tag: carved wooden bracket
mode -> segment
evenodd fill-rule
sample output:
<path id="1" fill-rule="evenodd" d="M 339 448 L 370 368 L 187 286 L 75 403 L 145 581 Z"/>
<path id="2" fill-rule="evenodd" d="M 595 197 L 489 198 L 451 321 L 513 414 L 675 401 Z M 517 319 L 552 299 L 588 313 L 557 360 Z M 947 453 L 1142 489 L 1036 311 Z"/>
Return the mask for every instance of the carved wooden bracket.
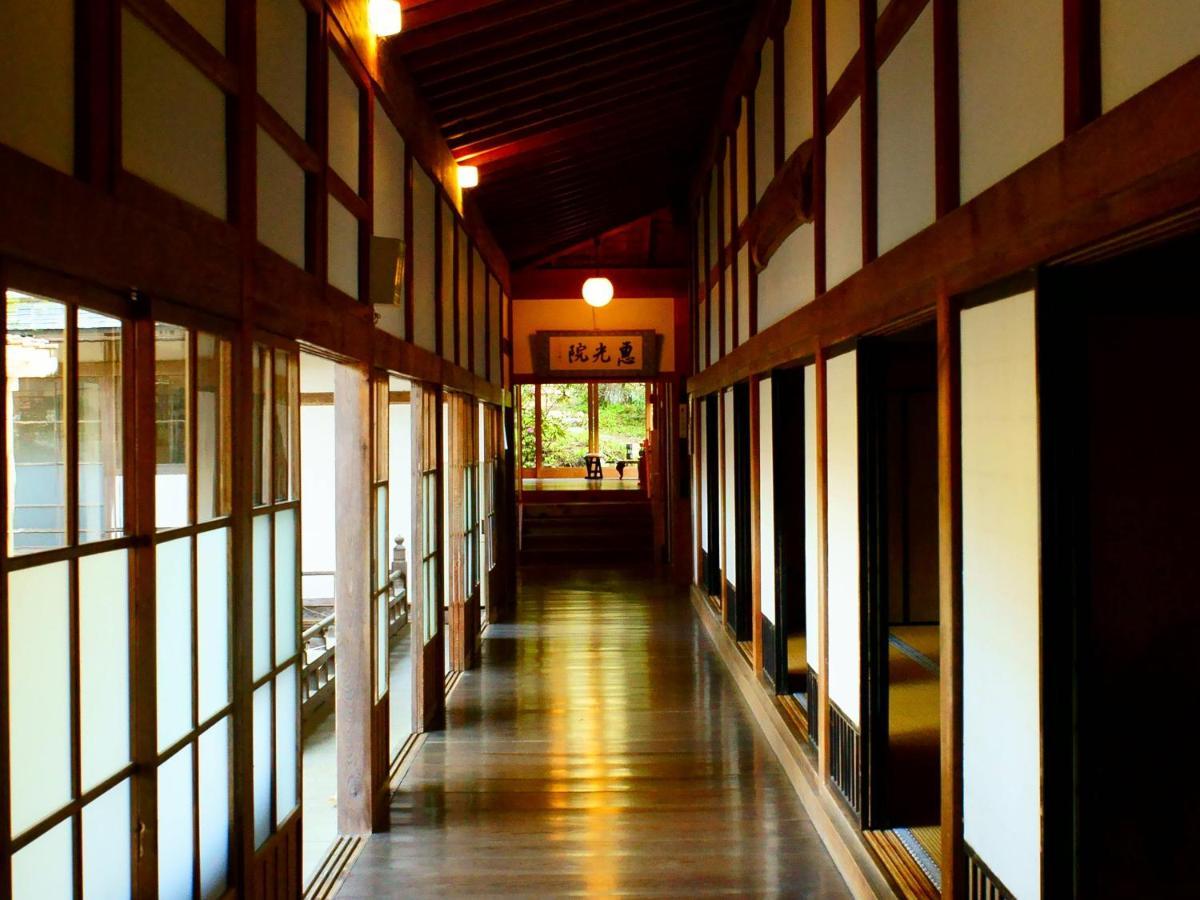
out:
<path id="1" fill-rule="evenodd" d="M 757 204 L 746 225 L 751 258 L 756 271 L 761 271 L 774 253 L 799 226 L 813 220 L 813 140 L 801 144 L 791 155 L 772 181 Z"/>

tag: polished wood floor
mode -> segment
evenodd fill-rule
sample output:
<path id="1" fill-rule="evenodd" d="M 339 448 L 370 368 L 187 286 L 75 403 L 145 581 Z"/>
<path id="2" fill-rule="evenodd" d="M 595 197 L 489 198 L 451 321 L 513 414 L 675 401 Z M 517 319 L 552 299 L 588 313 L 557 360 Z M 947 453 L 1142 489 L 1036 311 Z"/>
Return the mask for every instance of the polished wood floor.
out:
<path id="1" fill-rule="evenodd" d="M 684 592 L 633 571 L 559 569 L 524 570 L 515 624 L 494 624 L 486 631 L 482 668 L 464 674 L 448 700 L 448 728 L 429 737 L 392 803 L 392 832 L 370 838 L 338 897 L 693 895 L 844 897 L 849 894 L 783 772 L 741 704 L 735 685 L 708 644 Z"/>

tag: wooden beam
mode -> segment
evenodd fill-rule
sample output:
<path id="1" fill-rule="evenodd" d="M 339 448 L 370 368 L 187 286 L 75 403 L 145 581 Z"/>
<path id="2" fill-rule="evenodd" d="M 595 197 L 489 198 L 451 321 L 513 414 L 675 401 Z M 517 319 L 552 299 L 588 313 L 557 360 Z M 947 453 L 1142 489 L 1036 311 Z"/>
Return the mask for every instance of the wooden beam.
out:
<path id="1" fill-rule="evenodd" d="M 747 241 L 751 248 L 750 254 L 756 272 L 766 267 L 775 252 L 798 227 L 813 221 L 814 193 L 814 142 L 810 139 L 799 145 L 767 188 L 747 223 Z"/>
<path id="2" fill-rule="evenodd" d="M 912 315 L 932 310 L 938 289 L 955 295 L 973 290 L 1109 236 L 1200 202 L 1200 131 L 1177 128 L 1177 121 L 1200 119 L 1200 60 L 1194 60 L 1048 151 L 827 292 L 818 291 L 818 299 L 763 332 L 716 365 L 689 380 L 689 391 L 702 395 L 810 353 L 815 339 L 826 347 Z"/>

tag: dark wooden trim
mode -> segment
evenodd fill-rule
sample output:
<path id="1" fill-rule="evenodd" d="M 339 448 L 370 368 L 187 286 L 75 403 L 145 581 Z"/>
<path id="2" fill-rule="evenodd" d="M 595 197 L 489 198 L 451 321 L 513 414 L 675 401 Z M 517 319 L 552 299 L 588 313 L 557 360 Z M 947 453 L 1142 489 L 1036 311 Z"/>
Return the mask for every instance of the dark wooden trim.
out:
<path id="1" fill-rule="evenodd" d="M 958 52 L 957 0 L 930 0 L 933 4 L 934 30 L 935 180 L 935 207 L 937 216 L 941 218 L 960 205 L 959 65 Z"/>
<path id="2" fill-rule="evenodd" d="M 370 204 L 356 192 L 333 170 L 329 169 L 326 174 L 327 181 L 330 195 L 353 215 L 359 222 L 370 220 Z"/>
<path id="3" fill-rule="evenodd" d="M 814 209 L 814 141 L 810 139 L 801 143 L 791 155 L 767 188 L 747 223 L 747 240 L 750 246 L 750 259 L 755 272 L 765 268 L 776 250 L 802 225 L 813 221 Z M 755 327 L 751 333 L 758 333 Z"/>
<path id="4" fill-rule="evenodd" d="M 825 347 L 933 308 L 939 288 L 955 295 L 971 291 L 1047 260 L 1194 204 L 1200 197 L 1200 132 L 1174 127 L 1181 115 L 1200 117 L 1200 62 L 1189 63 L 1050 150 L 827 292 L 818 284 L 818 298 L 752 339 L 725 359 L 689 380 L 689 392 L 704 394 L 809 354 L 817 335 Z M 1098 195 L 1095 185 L 1107 185 L 1107 191 Z"/>
<path id="5" fill-rule="evenodd" d="M 1101 115 L 1100 0 L 1063 0 L 1064 49 L 1064 134 L 1070 135 Z"/>
<path id="6" fill-rule="evenodd" d="M 255 100 L 255 115 L 257 124 L 307 173 L 314 174 L 320 170 L 321 162 L 319 155 L 266 100 L 259 96 Z"/>
<path id="7" fill-rule="evenodd" d="M 948 899 L 964 897 L 967 874 L 965 868 L 963 794 L 963 637 L 960 368 L 959 312 L 952 298 L 942 290 L 937 297 L 938 458 L 940 675 L 942 896 Z"/>
<path id="8" fill-rule="evenodd" d="M 225 55 L 211 44 L 187 19 L 165 0 L 120 0 L 120 3 L 178 52 L 199 71 L 227 94 L 236 95 L 240 88 L 237 68 Z"/>

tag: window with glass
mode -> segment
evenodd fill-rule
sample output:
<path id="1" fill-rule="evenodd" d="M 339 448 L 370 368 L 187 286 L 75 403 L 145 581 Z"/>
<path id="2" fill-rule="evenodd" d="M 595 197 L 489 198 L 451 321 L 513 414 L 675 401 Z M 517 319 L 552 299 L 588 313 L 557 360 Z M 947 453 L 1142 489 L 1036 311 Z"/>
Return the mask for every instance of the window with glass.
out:
<path id="1" fill-rule="evenodd" d="M 606 467 L 622 462 L 637 462 L 647 435 L 647 384 L 639 382 L 582 382 L 570 384 L 525 385 L 521 387 L 521 464 L 525 476 L 550 477 L 575 477 L 584 475 L 586 454 L 598 454 Z"/>
<path id="2" fill-rule="evenodd" d="M 438 392 L 428 389 L 414 390 L 414 401 L 419 396 L 419 405 L 414 402 L 414 411 L 419 421 L 421 450 L 419 464 L 420 470 L 421 572 L 422 636 L 424 644 L 428 644 L 439 632 L 441 601 L 441 532 L 439 514 L 440 487 L 438 474 L 439 402 Z"/>
<path id="3" fill-rule="evenodd" d="M 299 801 L 300 697 L 300 507 L 298 463 L 299 425 L 299 357 L 295 347 L 256 343 L 252 349 L 252 415 L 255 493 L 251 540 L 252 574 L 252 612 L 253 824 L 255 848 L 260 848 L 297 810 Z"/>
<path id="4" fill-rule="evenodd" d="M 114 295 L 103 311 L 78 305 L 71 298 L 47 296 L 14 288 L 5 289 L 5 423 L 8 499 L 5 511 L 5 573 L 0 623 L 6 666 L 3 727 L 10 795 L 0 819 L 11 882 L 0 884 L 0 895 L 25 898 L 128 895 L 133 879 L 132 824 L 131 538 L 126 534 L 124 477 L 132 444 L 124 439 L 125 386 L 128 382 L 126 302 Z"/>
<path id="5" fill-rule="evenodd" d="M 154 325 L 155 459 L 154 483 L 156 532 L 154 538 L 157 835 L 158 889 L 162 897 L 221 896 L 229 884 L 232 732 L 231 479 L 232 345 L 220 336 L 160 321 Z"/>
<path id="6" fill-rule="evenodd" d="M 376 680 L 375 697 L 377 701 L 386 695 L 389 683 L 389 652 L 392 593 L 391 588 L 391 531 L 389 526 L 390 384 L 386 373 L 376 375 L 372 381 L 372 434 L 373 458 L 372 489 L 373 515 L 372 594 L 375 613 Z"/>

